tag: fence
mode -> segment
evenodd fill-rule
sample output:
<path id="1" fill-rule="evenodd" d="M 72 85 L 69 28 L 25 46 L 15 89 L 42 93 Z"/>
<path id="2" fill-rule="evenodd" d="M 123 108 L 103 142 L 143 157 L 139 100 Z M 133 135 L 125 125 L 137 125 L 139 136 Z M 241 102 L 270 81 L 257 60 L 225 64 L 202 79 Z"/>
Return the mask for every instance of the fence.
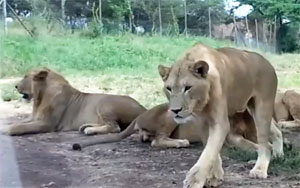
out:
<path id="1" fill-rule="evenodd" d="M 37 27 L 31 23 L 33 19 L 39 18 L 39 25 L 43 25 L 49 33 L 52 32 L 54 27 L 58 25 L 66 31 L 77 32 L 90 31 L 96 35 L 104 33 L 111 33 L 109 34 L 130 32 L 143 35 L 151 35 L 155 34 L 160 35 L 191 35 L 211 37 L 211 38 L 232 40 L 238 45 L 261 48 L 270 51 L 275 51 L 276 42 L 277 24 L 276 17 L 272 20 L 248 20 L 247 17 L 241 18 L 237 18 L 233 15 L 227 13 L 224 9 L 224 4 L 213 1 L 214 4 L 208 3 L 211 1 L 173 0 L 109 0 L 60 0 L 48 1 L 30 0 L 22 1 L 27 3 L 16 4 L 21 1 L 4 0 L 0 0 L 2 16 L 1 20 L 3 20 L 5 33 L 9 33 L 11 22 L 18 22 L 29 35 L 33 36 L 36 32 Z"/>

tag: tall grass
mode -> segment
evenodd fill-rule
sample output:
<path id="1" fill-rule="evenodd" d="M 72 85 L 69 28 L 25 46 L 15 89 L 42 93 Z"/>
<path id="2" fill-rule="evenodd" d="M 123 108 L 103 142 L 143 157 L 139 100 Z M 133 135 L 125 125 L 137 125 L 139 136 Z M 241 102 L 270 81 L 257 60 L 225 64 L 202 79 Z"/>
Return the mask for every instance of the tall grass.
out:
<path id="1" fill-rule="evenodd" d="M 206 38 L 192 37 L 186 38 L 178 37 L 174 38 L 170 37 L 141 37 L 130 35 L 124 35 L 120 36 L 104 36 L 100 38 L 92 39 L 72 36 L 58 37 L 45 36 L 31 39 L 25 36 L 8 36 L 4 38 L 3 43 L 4 48 L 2 60 L 2 70 L 1 77 L 13 76 L 22 74 L 27 70 L 34 67 L 43 66 L 48 66 L 64 72 L 80 72 L 84 71 L 101 72 L 106 72 L 121 73 L 125 74 L 152 73 L 156 72 L 158 64 L 171 64 L 190 46 L 197 42 L 201 42 L 208 43 L 213 46 L 228 46 L 230 42 L 223 42 L 211 40 Z"/>

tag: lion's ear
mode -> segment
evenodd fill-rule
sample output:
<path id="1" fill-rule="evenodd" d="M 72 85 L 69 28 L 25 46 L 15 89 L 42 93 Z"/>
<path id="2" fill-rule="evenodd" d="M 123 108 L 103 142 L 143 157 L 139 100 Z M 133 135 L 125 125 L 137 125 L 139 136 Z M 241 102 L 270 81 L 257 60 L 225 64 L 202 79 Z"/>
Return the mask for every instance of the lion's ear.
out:
<path id="1" fill-rule="evenodd" d="M 159 73 L 163 81 L 166 81 L 169 75 L 171 68 L 170 67 L 166 67 L 162 65 L 159 65 L 158 67 Z"/>
<path id="2" fill-rule="evenodd" d="M 36 81 L 41 81 L 45 80 L 48 75 L 48 71 L 42 70 L 40 71 L 36 74 L 34 75 L 33 80 Z"/>
<path id="3" fill-rule="evenodd" d="M 195 76 L 200 77 L 206 78 L 207 74 L 208 74 L 209 66 L 207 62 L 201 60 L 196 62 L 195 61 L 194 66 L 193 64 L 190 70 Z"/>

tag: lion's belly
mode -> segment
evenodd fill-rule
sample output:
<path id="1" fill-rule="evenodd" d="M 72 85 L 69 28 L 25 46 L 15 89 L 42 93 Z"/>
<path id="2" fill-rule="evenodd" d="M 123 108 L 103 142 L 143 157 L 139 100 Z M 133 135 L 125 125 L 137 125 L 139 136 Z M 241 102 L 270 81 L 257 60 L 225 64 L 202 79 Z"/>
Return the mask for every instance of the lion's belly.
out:
<path id="1" fill-rule="evenodd" d="M 251 98 L 260 98 L 260 100 L 264 100 L 267 98 L 273 99 L 275 96 L 277 85 L 277 80 L 274 68 L 272 66 L 268 61 L 261 56 L 257 54 L 253 53 L 240 51 L 236 50 L 227 50 L 226 55 L 228 56 L 228 60 L 224 63 L 226 64 L 225 69 L 221 70 L 221 79 L 223 83 L 227 98 L 228 112 L 230 116 L 237 112 L 243 112 L 247 107 L 248 103 Z"/>
<path id="2" fill-rule="evenodd" d="M 96 105 L 94 106 L 95 105 L 80 106 L 73 104 L 75 105 L 70 105 L 64 115 L 60 124 L 59 129 L 63 131 L 78 130 L 80 126 L 87 123 L 94 124 L 98 124 L 99 119 L 96 113 Z"/>

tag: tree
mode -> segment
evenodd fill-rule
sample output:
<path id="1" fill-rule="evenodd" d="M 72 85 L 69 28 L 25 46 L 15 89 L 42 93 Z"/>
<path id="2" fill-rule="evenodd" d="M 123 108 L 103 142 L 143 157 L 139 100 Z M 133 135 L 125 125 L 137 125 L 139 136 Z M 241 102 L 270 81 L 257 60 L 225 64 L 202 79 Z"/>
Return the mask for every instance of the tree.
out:
<path id="1" fill-rule="evenodd" d="M 289 20 L 292 21 L 300 21 L 300 1 L 298 0 L 247 0 L 239 0 L 241 6 L 242 5 L 247 4 L 252 6 L 262 17 L 272 19 L 276 16 L 279 19 L 279 23 L 282 24 L 284 18 Z"/>
<path id="2" fill-rule="evenodd" d="M 300 21 L 300 0 L 239 0 L 240 6 L 246 4 L 250 5 L 254 8 L 254 12 L 249 16 L 265 20 L 271 20 L 274 24 L 273 28 L 278 28 L 274 32 L 274 36 L 275 36 L 273 40 L 276 41 L 277 51 L 287 51 L 292 50 L 299 49 L 299 44 L 296 42 L 299 40 L 297 34 L 299 27 L 295 27 L 295 25 L 299 25 Z M 286 43 L 287 40 L 291 42 Z M 276 20 L 275 24 L 274 20 Z M 294 35 L 289 35 L 292 34 Z"/>

